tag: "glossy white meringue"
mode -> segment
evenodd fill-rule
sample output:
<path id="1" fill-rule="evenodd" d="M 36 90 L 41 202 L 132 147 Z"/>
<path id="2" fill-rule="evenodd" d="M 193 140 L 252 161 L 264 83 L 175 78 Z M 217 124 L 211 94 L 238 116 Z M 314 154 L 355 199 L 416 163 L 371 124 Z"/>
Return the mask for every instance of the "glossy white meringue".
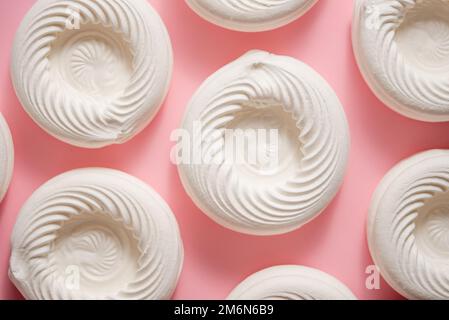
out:
<path id="1" fill-rule="evenodd" d="M 449 299 L 449 150 L 433 150 L 426 152 L 420 153 L 403 161 L 390 170 L 379 185 L 373 197 L 367 226 L 369 247 L 373 258 L 387 282 L 398 292 L 409 299 Z"/>
<path id="2" fill-rule="evenodd" d="M 38 189 L 23 206 L 13 231 L 11 240 L 12 250 L 10 264 L 10 278 L 26 298 L 36 300 L 99 299 L 168 299 L 174 290 L 181 270 L 183 258 L 183 248 L 176 220 L 169 207 L 155 191 L 138 179 L 122 172 L 109 169 L 90 168 L 67 172 L 51 180 Z"/>
<path id="3" fill-rule="evenodd" d="M 204 19 L 212 23 L 228 29 L 240 31 L 251 32 L 267 31 L 281 27 L 288 24 L 297 19 L 307 12 L 318 0 L 216 0 L 212 1 L 206 0 L 185 0 L 191 9 Z"/>
<path id="4" fill-rule="evenodd" d="M 356 0 L 353 25 L 353 45 L 358 64 L 365 79 L 377 97 L 393 110 L 407 117 L 422 121 L 437 122 L 449 121 L 449 58 L 449 0 Z"/>
<path id="5" fill-rule="evenodd" d="M 301 266 L 289 265 L 291 266 L 277 266 L 260 271 L 250 276 L 237 286 L 228 297 L 229 300 L 354 300 L 356 299 L 352 292 L 342 283 L 332 276 L 319 270 Z"/>
<path id="6" fill-rule="evenodd" d="M 8 189 L 11 179 L 13 171 L 14 163 L 14 148 L 11 134 L 8 126 L 5 120 L 0 113 L 0 201 L 3 199 Z"/>
<path id="7" fill-rule="evenodd" d="M 323 78 L 308 66 L 291 57 L 274 55 L 263 51 L 252 51 L 219 70 L 205 81 L 190 101 L 181 127 L 195 137 L 195 121 L 201 121 L 202 131 L 200 138 L 202 152 L 195 144 L 190 153 L 202 153 L 215 159 L 226 156 L 225 132 L 229 129 L 267 129 L 278 129 L 279 160 L 276 166 L 266 166 L 262 160 L 255 163 L 238 163 L 230 161 L 213 161 L 197 163 L 180 163 L 178 167 L 184 187 L 197 206 L 216 222 L 235 231 L 257 235 L 273 235 L 293 231 L 314 218 L 323 211 L 336 194 L 342 182 L 346 167 L 349 145 L 349 133 L 345 115 L 338 98 Z M 271 140 L 265 147 L 271 153 Z M 247 154 L 259 152 L 252 149 Z"/>
<path id="8" fill-rule="evenodd" d="M 144 0 L 39 0 L 26 15 L 16 35 L 13 50 L 11 72 L 15 90 L 24 108 L 37 124 L 54 137 L 77 146 L 89 148 L 98 148 L 113 144 L 126 142 L 142 130 L 153 119 L 160 107 L 167 93 L 171 77 L 173 60 L 170 40 L 166 29 L 161 19 L 151 6 Z"/>

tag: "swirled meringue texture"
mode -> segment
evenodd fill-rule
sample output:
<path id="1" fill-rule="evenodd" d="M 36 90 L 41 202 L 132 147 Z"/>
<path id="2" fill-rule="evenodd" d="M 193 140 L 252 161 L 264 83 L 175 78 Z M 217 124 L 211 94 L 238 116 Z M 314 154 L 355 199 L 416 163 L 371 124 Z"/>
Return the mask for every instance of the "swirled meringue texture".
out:
<path id="1" fill-rule="evenodd" d="M 371 254 L 386 281 L 398 292 L 409 299 L 432 299 L 445 300 L 449 299 L 449 150 L 434 150 L 421 153 L 403 161 L 394 167 L 384 178 L 375 192 L 370 209 L 368 224 L 368 240 Z"/>
<path id="2" fill-rule="evenodd" d="M 230 300 L 355 300 L 356 298 L 352 292 L 342 283 L 332 276 L 319 270 L 301 266 L 289 265 L 291 266 L 277 266 L 260 271 L 250 276 L 237 286 L 231 293 L 228 298 Z"/>
<path id="3" fill-rule="evenodd" d="M 266 31 L 278 28 L 288 24 L 299 18 L 309 10 L 318 0 L 216 0 L 212 1 L 206 0 L 186 0 L 187 4 L 200 16 L 206 20 L 212 23 L 228 29 L 247 32 L 257 32 Z"/>
<path id="4" fill-rule="evenodd" d="M 449 79 L 447 75 L 449 71 L 449 0 L 356 0 L 353 27 L 353 48 L 361 71 L 366 81 L 378 98 L 393 110 L 407 117 L 418 120 L 433 122 L 442 122 L 449 121 Z"/>
<path id="5" fill-rule="evenodd" d="M 151 6 L 144 0 L 39 0 L 25 17 L 16 35 L 13 49 L 11 70 L 13 83 L 18 97 L 26 111 L 40 127 L 53 136 L 72 145 L 88 148 L 97 148 L 126 142 L 144 129 L 157 113 L 167 93 L 171 78 L 173 61 L 171 45 L 168 33 L 161 19 Z"/>
<path id="6" fill-rule="evenodd" d="M 3 199 L 8 189 L 11 179 L 13 171 L 14 163 L 14 149 L 12 137 L 9 129 L 8 125 L 2 115 L 0 113 L 0 201 Z"/>
<path id="7" fill-rule="evenodd" d="M 345 114 L 337 97 L 326 81 L 310 67 L 291 57 L 274 55 L 263 51 L 250 51 L 242 57 L 221 69 L 206 80 L 192 98 L 186 112 L 182 127 L 193 136 L 197 135 L 195 124 L 198 120 L 202 125 L 200 138 L 201 150 L 194 143 L 192 150 L 182 150 L 190 154 L 201 152 L 204 159 L 211 158 L 215 160 L 198 163 L 179 163 L 178 168 L 185 189 L 197 206 L 211 218 L 223 226 L 239 232 L 255 235 L 274 235 L 293 231 L 314 218 L 323 211 L 336 194 L 343 180 L 347 162 L 350 138 Z M 224 138 L 226 130 L 249 130 L 277 130 L 278 141 L 275 152 L 279 161 L 268 161 L 268 166 L 258 155 L 261 150 L 272 151 L 272 141 L 267 141 L 265 149 L 235 150 L 247 154 L 241 158 L 258 160 L 254 162 L 238 161 L 239 155 L 230 161 L 214 161 L 226 156 L 228 146 Z"/>
<path id="8" fill-rule="evenodd" d="M 13 231 L 11 240 L 12 250 L 10 262 L 10 278 L 26 299 L 40 300 L 97 299 L 130 299 L 134 300 L 151 299 L 166 299 L 170 298 L 176 286 L 183 262 L 183 248 L 176 219 L 167 204 L 154 190 L 136 178 L 115 170 L 96 168 L 71 171 L 54 178 L 37 190 L 23 206 Z"/>

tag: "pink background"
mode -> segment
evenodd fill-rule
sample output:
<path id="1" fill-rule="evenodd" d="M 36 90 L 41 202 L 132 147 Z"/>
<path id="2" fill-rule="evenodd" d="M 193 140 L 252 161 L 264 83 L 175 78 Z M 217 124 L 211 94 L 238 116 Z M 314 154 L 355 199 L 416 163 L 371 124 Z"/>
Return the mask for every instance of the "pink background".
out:
<path id="1" fill-rule="evenodd" d="M 409 120 L 391 111 L 373 96 L 360 75 L 352 53 L 350 31 L 353 3 L 349 0 L 320 0 L 314 8 L 302 18 L 286 27 L 271 32 L 247 34 L 230 31 L 211 25 L 194 14 L 182 0 L 150 0 L 167 25 L 174 47 L 175 66 L 172 86 L 166 102 L 157 117 L 145 131 L 126 144 L 93 151 L 72 147 L 56 140 L 39 129 L 22 109 L 14 93 L 9 76 L 10 52 L 14 34 L 21 20 L 34 1 L 30 0 L 0 1 L 0 109 L 10 125 L 15 143 L 16 158 L 14 176 L 8 195 L 0 206 L 0 299 L 17 299 L 22 297 L 8 280 L 9 238 L 19 209 L 33 191 L 50 178 L 71 169 L 82 167 L 101 166 L 122 170 L 138 177 L 149 184 L 167 200 L 179 222 L 185 247 L 184 267 L 174 299 L 223 299 L 245 277 L 265 267 L 282 264 L 300 264 L 318 268 L 339 278 L 361 299 L 395 299 L 401 297 L 382 281 L 380 290 L 370 291 L 365 288 L 365 268 L 372 263 L 366 243 L 365 223 L 371 195 L 383 175 L 399 160 L 426 149 L 449 147 L 449 126 L 445 124 L 428 124 Z M 298 231 L 282 236 L 260 238 L 243 235 L 224 229 L 210 220 L 195 207 L 182 188 L 175 166 L 170 163 L 169 155 L 172 144 L 169 140 L 169 133 L 179 125 L 188 100 L 204 79 L 219 68 L 251 49 L 255 48 L 292 56 L 306 62 L 324 76 L 339 96 L 348 116 L 352 137 L 352 147 L 348 173 L 341 191 L 329 208 L 318 218 Z"/>

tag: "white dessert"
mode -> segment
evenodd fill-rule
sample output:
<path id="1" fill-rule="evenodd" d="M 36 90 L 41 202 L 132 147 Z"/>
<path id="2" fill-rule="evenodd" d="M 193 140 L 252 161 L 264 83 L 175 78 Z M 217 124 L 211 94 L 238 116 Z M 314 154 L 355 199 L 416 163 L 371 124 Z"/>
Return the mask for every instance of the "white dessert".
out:
<path id="1" fill-rule="evenodd" d="M 352 292 L 342 283 L 332 276 L 319 270 L 301 266 L 292 266 L 277 266 L 260 271 L 250 276 L 237 286 L 228 297 L 229 300 L 354 300 L 356 299 Z"/>
<path id="2" fill-rule="evenodd" d="M 449 1 L 445 0 L 356 0 L 353 27 L 353 46 L 360 69 L 365 79 L 378 98 L 395 111 L 405 116 L 418 120 L 433 122 L 449 121 L 449 79 L 447 75 L 449 71 Z"/>
<path id="3" fill-rule="evenodd" d="M 216 0 L 212 1 L 208 0 L 186 0 L 186 2 L 199 16 L 212 23 L 228 29 L 249 32 L 255 32 L 271 30 L 281 27 L 288 24 L 297 19 L 307 12 L 318 0 Z"/>
<path id="4" fill-rule="evenodd" d="M 5 120 L 0 113 L 0 201 L 3 199 L 8 189 L 12 176 L 14 164 L 14 149 L 12 137 L 8 126 Z"/>
<path id="5" fill-rule="evenodd" d="M 25 298 L 34 300 L 99 299 L 166 299 L 170 298 L 176 286 L 183 262 L 183 248 L 176 220 L 169 207 L 155 191 L 139 180 L 122 172 L 108 169 L 92 168 L 67 172 L 51 180 L 38 189 L 28 200 L 22 208 L 13 231 L 11 242 L 10 278 Z"/>
<path id="6" fill-rule="evenodd" d="M 398 292 L 409 299 L 449 299 L 449 150 L 433 150 L 418 154 L 397 164 L 384 178 L 375 192 L 370 209 L 368 224 L 368 240 L 371 254 L 386 281 Z"/>
<path id="7" fill-rule="evenodd" d="M 233 230 L 254 235 L 271 235 L 285 233 L 296 229 L 314 218 L 323 211 L 336 194 L 343 180 L 348 156 L 349 142 L 349 133 L 345 115 L 338 98 L 323 78 L 308 66 L 291 57 L 274 55 L 264 51 L 251 51 L 214 74 L 203 83 L 191 100 L 187 109 L 182 127 L 201 142 L 183 153 L 201 154 L 203 159 L 210 158 L 214 161 L 180 163 L 178 167 L 184 187 L 197 206 L 218 223 Z M 278 131 L 276 145 L 269 139 L 259 141 L 257 147 L 252 144 L 246 149 L 236 150 L 239 157 L 243 153 L 243 162 L 238 157 L 227 159 L 228 144 L 225 135 L 229 131 L 249 130 Z M 195 127 L 199 121 L 203 130 L 199 136 Z M 247 158 L 257 160 L 249 162 Z"/>
<path id="8" fill-rule="evenodd" d="M 80 147 L 97 148 L 126 142 L 142 130 L 155 116 L 167 93 L 172 71 L 172 51 L 169 37 L 165 27 L 159 16 L 145 0 L 97 0 L 93 1 L 79 0 L 73 1 L 39 0 L 26 15 L 16 35 L 12 57 L 11 73 L 16 92 L 24 108 L 37 124 L 50 134 L 63 141 Z"/>

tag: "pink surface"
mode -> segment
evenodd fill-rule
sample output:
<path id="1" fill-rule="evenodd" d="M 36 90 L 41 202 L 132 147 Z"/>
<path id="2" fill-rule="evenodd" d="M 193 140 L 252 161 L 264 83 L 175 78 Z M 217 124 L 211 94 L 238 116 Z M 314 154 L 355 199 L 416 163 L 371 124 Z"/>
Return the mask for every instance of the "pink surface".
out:
<path id="1" fill-rule="evenodd" d="M 14 34 L 21 20 L 34 1 L 30 0 L 0 1 L 0 108 L 11 128 L 15 144 L 16 157 L 14 177 L 7 197 L 0 206 L 0 299 L 22 298 L 8 279 L 9 239 L 19 209 L 35 189 L 50 178 L 70 169 L 92 166 L 103 166 L 122 170 L 138 177 L 149 184 L 164 197 L 171 207 L 179 222 L 185 247 L 185 264 L 174 299 L 223 299 L 246 276 L 263 268 L 280 264 L 300 264 L 318 268 L 339 278 L 361 299 L 401 298 L 386 284 L 381 282 L 381 289 L 372 291 L 365 288 L 365 268 L 372 263 L 366 243 L 365 223 L 371 195 L 377 184 L 390 167 L 403 158 L 427 149 L 449 147 L 449 124 L 428 124 L 409 120 L 394 113 L 377 100 L 364 82 L 356 66 L 351 47 L 350 29 L 352 14 L 352 1 L 322 0 L 305 16 L 286 27 L 274 31 L 257 34 L 246 34 L 226 30 L 207 23 L 191 12 L 182 0 L 150 0 L 168 26 L 174 48 L 175 66 L 171 89 L 163 109 L 149 127 L 129 143 L 95 151 L 75 148 L 55 140 L 38 128 L 22 109 L 14 93 L 9 76 L 10 52 Z M 188 100 L 203 80 L 217 69 L 249 50 L 255 48 L 292 56 L 309 64 L 326 78 L 342 101 L 349 120 L 352 137 L 352 149 L 347 177 L 340 193 L 328 209 L 318 218 L 298 231 L 282 236 L 260 238 L 238 234 L 216 225 L 195 207 L 182 188 L 175 166 L 170 163 L 169 154 L 172 144 L 169 140 L 170 132 L 179 125 Z"/>

